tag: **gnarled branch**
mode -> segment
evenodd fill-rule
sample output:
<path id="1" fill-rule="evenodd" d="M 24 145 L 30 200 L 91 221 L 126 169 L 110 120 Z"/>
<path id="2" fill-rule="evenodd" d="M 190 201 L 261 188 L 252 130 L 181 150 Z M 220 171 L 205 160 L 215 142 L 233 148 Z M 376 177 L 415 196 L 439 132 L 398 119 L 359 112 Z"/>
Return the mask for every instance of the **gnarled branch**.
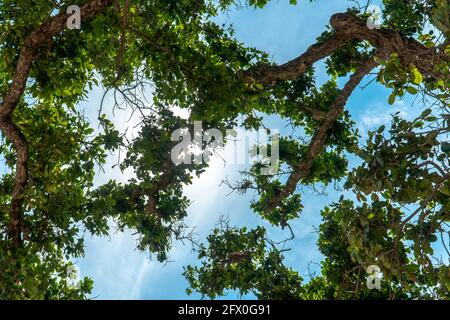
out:
<path id="1" fill-rule="evenodd" d="M 377 49 L 377 56 L 382 59 L 388 60 L 395 52 L 405 66 L 414 64 L 422 74 L 437 78 L 443 76 L 434 69 L 441 61 L 449 61 L 448 55 L 444 53 L 443 48 L 428 48 L 414 39 L 400 36 L 397 32 L 385 29 L 369 29 L 365 21 L 353 15 L 346 13 L 339 13 L 333 15 L 330 20 L 330 24 L 334 28 L 335 32 L 334 36 L 308 47 L 307 51 L 298 57 L 284 64 L 276 66 L 263 65 L 259 65 L 243 73 L 244 78 L 253 79 L 258 83 L 269 85 L 281 80 L 294 80 L 307 71 L 313 64 L 330 55 L 353 40 L 367 41 Z"/>
<path id="2" fill-rule="evenodd" d="M 361 81 L 377 64 L 373 58 L 367 61 L 364 61 L 357 71 L 352 75 L 330 108 L 323 121 L 316 131 L 311 141 L 306 154 L 302 160 L 293 166 L 293 171 L 290 175 L 286 183 L 281 191 L 269 200 L 266 206 L 266 210 L 270 211 L 274 209 L 280 204 L 282 200 L 293 194 L 300 180 L 308 176 L 310 172 L 313 162 L 323 149 L 330 130 L 335 122 L 343 111 L 346 103 L 351 94 Z"/>
<path id="3" fill-rule="evenodd" d="M 60 14 L 45 21 L 41 26 L 26 37 L 22 46 L 11 85 L 5 96 L 0 103 L 0 129 L 5 136 L 12 142 L 17 153 L 16 170 L 15 181 L 10 209 L 10 223 L 8 232 L 8 236 L 17 244 L 21 243 L 22 239 L 22 207 L 24 192 L 28 183 L 28 170 L 27 166 L 28 154 L 28 147 L 26 139 L 20 130 L 14 123 L 11 116 L 19 102 L 25 90 L 27 81 L 31 67 L 39 54 L 39 50 L 42 46 L 51 42 L 54 36 L 65 29 L 69 15 L 63 11 Z M 97 14 L 112 3 L 112 0 L 91 0 L 81 7 L 81 19 L 85 20 Z"/>

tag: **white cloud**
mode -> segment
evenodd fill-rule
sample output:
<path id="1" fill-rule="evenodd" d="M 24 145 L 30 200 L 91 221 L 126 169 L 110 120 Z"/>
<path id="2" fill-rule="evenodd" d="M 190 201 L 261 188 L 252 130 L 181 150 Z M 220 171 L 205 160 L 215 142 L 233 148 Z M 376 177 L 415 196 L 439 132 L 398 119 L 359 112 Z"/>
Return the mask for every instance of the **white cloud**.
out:
<path id="1" fill-rule="evenodd" d="M 368 105 L 366 111 L 360 116 L 360 120 L 358 122 L 358 127 L 361 134 L 363 138 L 367 138 L 368 131 L 372 131 L 383 125 L 389 126 L 391 122 L 393 113 L 394 114 L 399 112 L 399 116 L 405 119 L 412 119 L 417 113 L 415 109 L 408 105 L 409 102 L 406 102 L 401 100 L 395 102 L 392 106 L 387 103 L 379 102 L 373 103 L 375 104 Z"/>

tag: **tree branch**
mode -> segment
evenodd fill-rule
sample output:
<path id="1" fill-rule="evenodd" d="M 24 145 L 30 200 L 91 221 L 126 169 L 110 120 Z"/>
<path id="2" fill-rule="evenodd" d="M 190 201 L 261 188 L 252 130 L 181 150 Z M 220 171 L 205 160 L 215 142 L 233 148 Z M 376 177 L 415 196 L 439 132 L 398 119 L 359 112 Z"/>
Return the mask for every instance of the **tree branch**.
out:
<path id="1" fill-rule="evenodd" d="M 431 165 L 444 177 L 447 174 L 438 164 L 431 160 L 426 160 L 428 161 L 425 161 L 416 166 L 416 168 L 428 167 L 426 166 Z"/>
<path id="2" fill-rule="evenodd" d="M 415 65 L 422 74 L 437 78 L 443 76 L 434 69 L 441 61 L 449 61 L 449 57 L 444 52 L 442 48 L 428 48 L 414 39 L 403 37 L 393 31 L 385 29 L 369 29 L 365 21 L 353 15 L 346 13 L 339 13 L 333 15 L 330 20 L 330 24 L 334 28 L 335 32 L 334 36 L 319 43 L 314 44 L 309 47 L 307 51 L 298 57 L 284 64 L 277 66 L 263 65 L 259 65 L 243 73 L 244 79 L 253 79 L 258 83 L 267 85 L 271 85 L 280 80 L 294 80 L 307 71 L 316 62 L 330 55 L 353 40 L 367 41 L 377 49 L 377 57 L 386 60 L 390 58 L 393 53 L 397 53 L 399 58 L 405 66 L 412 64 Z"/>
<path id="3" fill-rule="evenodd" d="M 271 211 L 279 205 L 283 199 L 294 193 L 298 183 L 301 179 L 306 177 L 310 172 L 313 162 L 323 149 L 330 130 L 335 122 L 341 114 L 349 97 L 365 75 L 367 75 L 377 64 L 374 59 L 370 59 L 367 61 L 363 62 L 359 69 L 352 75 L 334 102 L 321 125 L 317 129 L 311 141 L 307 152 L 302 161 L 293 166 L 293 170 L 281 192 L 270 199 L 266 207 L 266 210 Z"/>
<path id="4" fill-rule="evenodd" d="M 17 153 L 16 172 L 15 181 L 10 209 L 10 224 L 8 232 L 8 236 L 17 244 L 21 243 L 22 239 L 22 224 L 21 222 L 23 197 L 28 181 L 28 170 L 27 166 L 28 154 L 28 147 L 26 139 L 20 130 L 14 123 L 12 119 L 12 114 L 19 102 L 25 90 L 29 73 L 33 63 L 36 59 L 43 45 L 51 42 L 54 36 L 64 30 L 66 26 L 69 14 L 62 12 L 60 14 L 45 21 L 41 26 L 26 37 L 23 43 L 12 80 L 12 84 L 0 104 L 0 129 L 7 138 L 12 142 Z M 112 3 L 112 0 L 91 0 L 81 7 L 81 19 L 85 20 L 97 14 Z"/>

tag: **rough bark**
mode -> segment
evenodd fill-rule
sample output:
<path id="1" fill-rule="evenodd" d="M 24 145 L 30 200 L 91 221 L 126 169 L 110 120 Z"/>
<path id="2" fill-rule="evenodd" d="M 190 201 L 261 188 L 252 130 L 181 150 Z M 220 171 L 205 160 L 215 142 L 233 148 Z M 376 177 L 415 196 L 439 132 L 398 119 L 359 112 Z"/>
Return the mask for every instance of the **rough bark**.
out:
<path id="1" fill-rule="evenodd" d="M 414 39 L 400 36 L 397 32 L 384 29 L 369 29 L 366 25 L 365 21 L 357 17 L 347 13 L 339 13 L 333 15 L 330 20 L 330 24 L 335 31 L 334 36 L 328 39 L 310 46 L 305 53 L 294 59 L 284 64 L 275 66 L 265 65 L 260 65 L 243 73 L 244 78 L 254 79 L 258 83 L 267 85 L 271 85 L 280 80 L 294 80 L 307 71 L 316 62 L 329 56 L 337 50 L 354 40 L 367 41 L 376 49 L 378 58 L 386 60 L 390 58 L 392 54 L 397 53 L 404 66 L 415 65 L 422 74 L 437 78 L 443 76 L 434 69 L 440 62 L 449 60 L 448 56 L 440 48 L 428 48 Z"/>

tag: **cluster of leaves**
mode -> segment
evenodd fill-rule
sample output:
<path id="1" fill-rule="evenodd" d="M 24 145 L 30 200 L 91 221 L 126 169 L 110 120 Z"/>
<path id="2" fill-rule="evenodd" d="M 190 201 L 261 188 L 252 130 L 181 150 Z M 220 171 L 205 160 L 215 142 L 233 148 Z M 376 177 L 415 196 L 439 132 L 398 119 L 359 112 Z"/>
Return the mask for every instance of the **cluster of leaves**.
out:
<path id="1" fill-rule="evenodd" d="M 10 290 L 20 290 L 10 297 L 18 298 L 21 291 L 28 298 L 48 297 L 53 299 L 72 296 L 63 278 L 57 281 L 53 274 L 62 274 L 69 265 L 64 259 L 83 255 L 84 249 L 82 233 L 82 227 L 90 213 L 83 209 L 88 200 L 85 191 L 92 187 L 92 181 L 95 175 L 95 166 L 105 163 L 106 149 L 104 142 L 118 133 L 110 127 L 108 132 L 101 133 L 92 138 L 93 130 L 80 114 L 67 110 L 57 105 L 43 101 L 32 108 L 20 107 L 15 120 L 25 132 L 29 146 L 30 156 L 28 163 L 30 170 L 30 178 L 33 182 L 28 188 L 25 198 L 26 213 L 23 220 L 24 237 L 27 241 L 25 248 L 14 248 L 5 238 L 5 233 L 2 233 L 1 247 L 4 268 L 3 276 L 12 278 L 7 283 L 16 277 L 29 279 L 19 280 L 23 285 Z M 9 172 L 2 176 L 0 183 L 1 192 L 0 224 L 4 231 L 9 223 L 8 207 L 13 187 L 13 173 Z M 1 146 L 1 152 L 4 156 L 6 165 L 13 168 L 15 161 L 15 155 L 10 143 L 5 140 Z M 91 285 L 87 281 L 77 292 L 73 291 L 73 297 L 82 297 L 89 292 Z M 5 289 L 2 297 L 9 297 L 9 291 Z M 48 285 L 50 292 L 42 290 Z M 60 284 L 63 291 L 56 290 Z M 18 273 L 14 274 L 15 266 L 16 264 Z M 20 266 L 17 261 L 21 261 Z"/>
<path id="2" fill-rule="evenodd" d="M 440 233 L 446 234 L 450 209 L 449 178 L 443 175 L 438 163 L 445 168 L 448 161 L 448 152 L 441 151 L 441 144 L 437 139 L 439 131 L 424 132 L 425 124 L 436 120 L 428 109 L 411 122 L 399 118 L 398 114 L 394 115 L 389 139 L 383 136 L 384 126 L 369 134 L 367 145 L 358 154 L 365 162 L 350 173 L 346 186 L 354 191 L 360 205 L 355 207 L 355 203 L 341 197 L 340 201 L 322 212 L 324 222 L 320 228 L 319 248 L 326 258 L 322 263 L 322 274 L 319 280 L 315 280 L 310 284 L 321 298 L 337 298 L 374 297 L 372 292 L 362 285 L 367 275 L 365 271 L 370 264 L 380 266 L 384 278 L 382 290 L 375 293 L 378 298 L 434 298 L 448 299 L 450 290 L 450 270 L 443 260 L 434 261 L 433 243 L 437 241 Z M 413 214 L 408 221 L 405 209 L 412 208 Z"/>
<path id="3" fill-rule="evenodd" d="M 240 294 L 254 293 L 259 299 L 298 299 L 303 291 L 301 287 L 302 278 L 289 267 L 284 266 L 282 252 L 271 246 L 271 242 L 267 242 L 265 229 L 261 227 L 251 230 L 230 227 L 226 222 L 222 222 L 220 227 L 213 230 L 212 234 L 208 238 L 208 248 L 202 245 L 199 251 L 199 258 L 203 260 L 201 267 L 188 266 L 184 273 L 192 288 L 187 290 L 189 294 L 194 290 L 207 297 L 214 298 L 225 294 L 227 290 L 239 290 Z"/>
<path id="4" fill-rule="evenodd" d="M 41 244 L 28 244 L 21 248 L 13 248 L 8 241 L 0 240 L 0 299 L 30 299 L 34 300 L 51 299 L 65 300 L 74 299 L 86 299 L 93 288 L 93 281 L 86 277 L 81 280 L 77 280 L 76 270 L 71 262 L 68 262 L 62 255 L 58 247 L 48 244 L 43 252 Z"/>
<path id="5" fill-rule="evenodd" d="M 264 164 L 260 163 L 256 163 L 247 174 L 248 178 L 244 181 L 255 181 L 250 184 L 240 183 L 240 192 L 245 192 L 248 188 L 256 189 L 260 197 L 257 201 L 252 201 L 251 208 L 269 222 L 274 225 L 279 226 L 285 226 L 291 220 L 297 218 L 303 208 L 300 194 L 294 194 L 283 199 L 281 203 L 275 208 L 271 210 L 267 209 L 268 205 L 273 197 L 281 192 L 284 180 L 286 176 L 305 155 L 309 147 L 302 144 L 295 140 L 282 137 L 279 141 L 279 165 L 282 169 L 278 174 L 271 176 L 261 174 Z M 342 155 L 333 150 L 333 151 L 321 153 L 313 162 L 310 170 L 310 174 L 303 180 L 304 185 L 312 185 L 320 183 L 326 185 L 345 176 L 346 173 L 347 161 Z"/>
<path id="6" fill-rule="evenodd" d="M 411 36 L 421 32 L 425 26 L 429 12 L 435 4 L 436 1 L 407 1 L 383 0 L 383 11 L 384 25 L 388 28 L 397 31 L 403 35 Z"/>

